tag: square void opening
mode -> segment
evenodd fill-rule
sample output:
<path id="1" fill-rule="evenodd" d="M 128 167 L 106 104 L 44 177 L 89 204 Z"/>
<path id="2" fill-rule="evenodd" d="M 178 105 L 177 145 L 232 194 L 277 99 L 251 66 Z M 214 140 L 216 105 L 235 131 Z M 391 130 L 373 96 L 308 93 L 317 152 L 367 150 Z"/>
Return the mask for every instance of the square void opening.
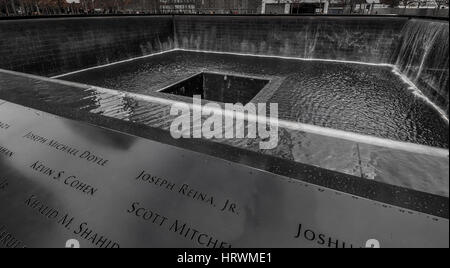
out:
<path id="1" fill-rule="evenodd" d="M 238 103 L 247 104 L 268 84 L 269 80 L 254 78 L 250 77 L 236 76 L 224 74 L 209 73 L 203 72 L 173 85 L 162 90 L 160 92 L 183 96 L 192 97 L 195 95 L 201 95 L 203 100 L 204 99 L 217 102 L 230 103 Z"/>

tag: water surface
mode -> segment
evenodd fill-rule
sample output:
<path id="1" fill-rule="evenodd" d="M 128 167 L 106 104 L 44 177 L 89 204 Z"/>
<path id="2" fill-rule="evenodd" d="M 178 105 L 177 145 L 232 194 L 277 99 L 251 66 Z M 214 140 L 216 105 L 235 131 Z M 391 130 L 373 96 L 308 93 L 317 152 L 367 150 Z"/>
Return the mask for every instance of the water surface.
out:
<path id="1" fill-rule="evenodd" d="M 309 61 L 191 52 L 175 51 L 138 60 L 86 71 L 62 77 L 61 79 L 89 84 L 102 87 L 161 97 L 169 97 L 168 95 L 156 91 L 198 73 L 206 71 L 258 77 L 271 80 L 270 84 L 254 98 L 252 102 L 274 102 L 279 104 L 279 115 L 281 119 L 311 124 L 390 139 L 444 148 L 448 148 L 448 124 L 435 109 L 413 93 L 398 75 L 394 74 L 391 67 L 337 62 Z"/>

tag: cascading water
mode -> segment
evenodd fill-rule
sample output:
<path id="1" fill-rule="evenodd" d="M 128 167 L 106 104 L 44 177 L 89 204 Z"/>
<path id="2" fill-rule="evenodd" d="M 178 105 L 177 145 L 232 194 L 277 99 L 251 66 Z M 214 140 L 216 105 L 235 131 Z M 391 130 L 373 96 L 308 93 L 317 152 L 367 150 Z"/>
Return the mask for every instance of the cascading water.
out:
<path id="1" fill-rule="evenodd" d="M 398 69 L 406 76 L 433 102 L 442 108 L 448 115 L 449 99 L 449 26 L 448 22 L 440 21 L 421 20 L 411 19 L 405 25 L 402 31 L 402 42 L 395 63 Z"/>
<path id="2" fill-rule="evenodd" d="M 353 61 L 373 63 L 390 63 L 400 39 L 401 30 L 406 22 L 406 18 L 341 17 L 323 17 L 305 16 L 283 17 L 236 17 L 232 19 L 221 17 L 190 16 L 190 17 L 175 17 L 175 47 L 189 50 L 223 52 L 257 55 L 265 55 L 312 59 L 323 59 Z"/>

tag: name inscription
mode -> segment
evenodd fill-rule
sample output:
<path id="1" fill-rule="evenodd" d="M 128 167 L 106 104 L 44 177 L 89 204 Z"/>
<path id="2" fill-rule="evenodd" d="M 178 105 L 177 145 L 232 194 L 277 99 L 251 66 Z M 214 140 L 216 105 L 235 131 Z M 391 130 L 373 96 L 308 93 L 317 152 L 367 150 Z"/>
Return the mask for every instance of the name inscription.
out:
<path id="1" fill-rule="evenodd" d="M 8 230 L 6 226 L 2 225 L 0 225 L 0 247 L 7 248 L 26 248 L 26 245 L 14 235 L 10 232 Z"/>
<path id="2" fill-rule="evenodd" d="M 76 176 L 72 175 L 67 175 L 65 171 L 59 171 L 52 168 L 46 165 L 40 161 L 36 161 L 30 165 L 30 168 L 37 172 L 46 176 L 53 180 L 64 184 L 64 185 L 82 193 L 93 196 L 98 192 L 98 188 L 86 183 L 80 178 Z"/>
<path id="3" fill-rule="evenodd" d="M 221 202 L 216 200 L 219 199 L 210 194 L 202 192 L 194 188 L 187 184 L 177 184 L 166 179 L 155 176 L 143 170 L 134 180 L 145 182 L 156 186 L 166 190 L 171 191 L 193 200 L 199 201 L 219 210 L 223 212 L 227 212 L 239 215 L 238 206 L 236 203 L 228 199 Z"/>
<path id="4" fill-rule="evenodd" d="M 5 191 L 6 189 L 9 185 L 9 183 L 7 179 L 0 178 L 0 191 Z"/>
<path id="5" fill-rule="evenodd" d="M 83 222 L 79 224 L 76 224 L 76 219 L 67 213 L 61 213 L 57 208 L 51 207 L 46 204 L 40 200 L 34 194 L 25 201 L 25 205 L 30 208 L 34 210 L 39 214 L 44 217 L 48 219 L 56 222 L 57 224 L 70 231 L 72 231 L 73 234 L 78 236 L 94 246 L 100 248 L 120 248 L 120 244 L 99 233 L 95 231 L 91 228 L 87 222 Z"/>
<path id="6" fill-rule="evenodd" d="M 102 167 L 106 167 L 110 161 L 105 158 L 95 154 L 90 151 L 86 150 L 82 150 L 70 145 L 65 144 L 54 139 L 50 139 L 32 132 L 28 132 L 23 138 L 30 140 L 36 143 L 40 143 L 45 145 L 51 148 L 88 162 L 92 164 L 97 165 Z"/>
<path id="7" fill-rule="evenodd" d="M 3 156 L 8 158 L 12 158 L 14 154 L 14 152 L 10 151 L 8 148 L 0 146 L 0 156 Z"/>
<path id="8" fill-rule="evenodd" d="M 6 130 L 10 128 L 12 126 L 4 122 L 0 121 L 0 129 Z"/>
<path id="9" fill-rule="evenodd" d="M 317 232 L 318 231 L 311 229 L 313 228 L 307 228 L 301 224 L 299 224 L 296 231 L 296 235 L 294 237 L 295 239 L 299 239 L 307 241 L 315 244 L 322 247 L 329 248 L 355 248 L 352 244 L 325 234 Z"/>
<path id="10" fill-rule="evenodd" d="M 184 239 L 191 241 L 197 245 L 202 247 L 211 248 L 231 248 L 232 246 L 229 242 L 222 241 L 207 233 L 195 228 L 184 222 L 178 219 L 171 219 L 151 209 L 146 208 L 139 203 L 141 202 L 134 202 L 126 212 L 148 223 L 164 229 L 179 236 Z"/>

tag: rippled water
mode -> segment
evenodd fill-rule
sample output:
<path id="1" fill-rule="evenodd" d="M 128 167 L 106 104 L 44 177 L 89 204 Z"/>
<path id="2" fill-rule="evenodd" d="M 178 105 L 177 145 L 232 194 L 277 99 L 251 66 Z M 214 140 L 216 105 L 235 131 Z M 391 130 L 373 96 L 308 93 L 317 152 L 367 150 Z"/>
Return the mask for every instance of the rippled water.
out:
<path id="1" fill-rule="evenodd" d="M 397 140 L 448 148 L 448 123 L 429 105 L 413 94 L 405 83 L 394 73 L 390 67 L 333 62 L 306 61 L 191 52 L 176 51 L 143 59 L 86 71 L 62 77 L 61 79 L 138 93 L 162 97 L 170 97 L 166 94 L 155 91 L 201 72 L 206 71 L 259 77 L 272 80 L 267 87 L 254 98 L 252 102 L 279 102 L 279 115 L 281 119 L 311 124 Z"/>

